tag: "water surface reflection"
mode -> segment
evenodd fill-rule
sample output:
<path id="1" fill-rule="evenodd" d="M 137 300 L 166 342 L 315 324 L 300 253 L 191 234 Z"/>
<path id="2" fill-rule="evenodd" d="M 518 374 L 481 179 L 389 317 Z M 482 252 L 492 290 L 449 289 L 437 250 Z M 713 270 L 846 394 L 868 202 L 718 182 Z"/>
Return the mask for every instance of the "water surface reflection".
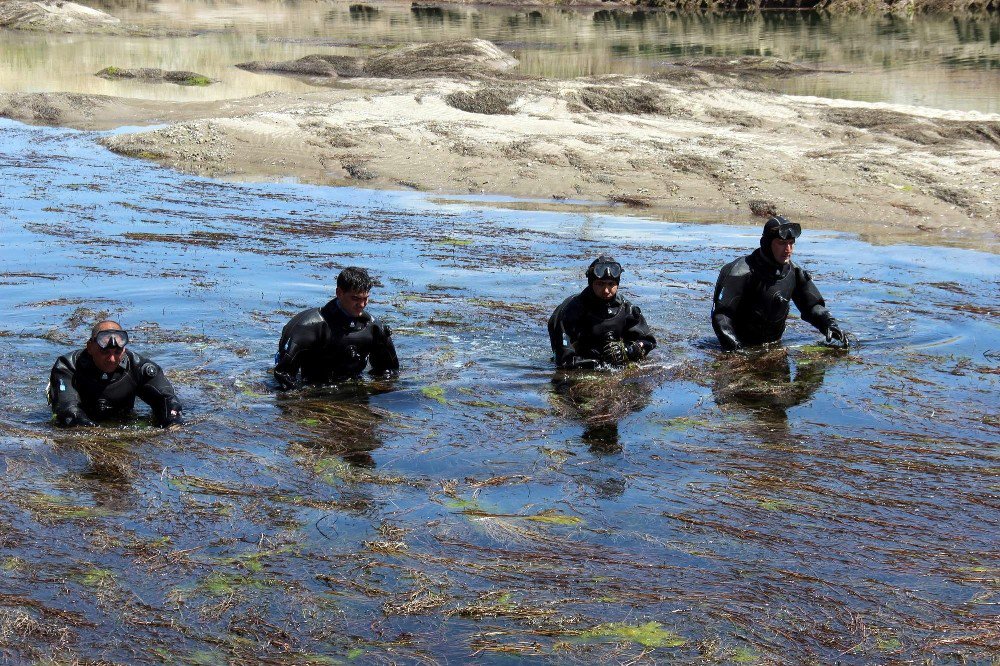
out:
<path id="1" fill-rule="evenodd" d="M 199 36 L 180 38 L 114 38 L 80 35 L 46 35 L 0 30 L 0 81 L 4 90 L 85 92 L 155 99 L 208 100 L 242 97 L 271 90 L 305 91 L 318 82 L 244 73 L 232 65 L 251 60 L 288 60 L 312 53 L 351 54 L 395 44 L 476 37 L 496 42 L 519 58 L 521 74 L 552 78 L 653 72 L 678 59 L 701 56 L 773 56 L 826 70 L 844 70 L 848 73 L 807 75 L 770 81 L 767 85 L 788 93 L 991 112 L 1000 112 L 995 92 L 1000 86 L 1000 18 L 832 16 L 804 12 L 719 15 L 636 10 L 574 10 L 545 8 L 451 7 L 282 2 L 275 0 L 221 4 L 197 0 L 150 3 L 104 2 L 99 6 L 128 22 L 150 28 L 196 30 Z M 203 88 L 99 80 L 92 74 L 109 65 L 195 71 L 222 82 Z"/>

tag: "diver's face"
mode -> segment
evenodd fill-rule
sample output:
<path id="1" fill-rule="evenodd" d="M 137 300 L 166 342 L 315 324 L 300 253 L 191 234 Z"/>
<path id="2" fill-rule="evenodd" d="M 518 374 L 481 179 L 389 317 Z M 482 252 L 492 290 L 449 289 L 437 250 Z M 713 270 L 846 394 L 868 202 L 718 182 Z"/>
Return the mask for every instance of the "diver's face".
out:
<path id="1" fill-rule="evenodd" d="M 122 360 L 124 353 L 124 347 L 109 345 L 105 348 L 101 348 L 93 338 L 87 341 L 86 350 L 93 360 L 96 367 L 103 373 L 112 373 L 118 368 Z M 108 328 L 103 330 L 116 330 Z"/>
<path id="2" fill-rule="evenodd" d="M 347 291 L 337 287 L 336 295 L 342 309 L 350 315 L 354 317 L 360 317 L 369 301 L 370 291 L 359 292 Z"/>
<path id="3" fill-rule="evenodd" d="M 771 252 L 774 259 L 777 263 L 782 264 L 788 263 L 792 257 L 795 239 L 791 238 L 787 239 L 776 238 L 771 241 Z"/>
<path id="4" fill-rule="evenodd" d="M 597 297 L 603 300 L 610 300 L 615 296 L 618 290 L 618 284 L 615 280 L 607 279 L 600 279 L 594 281 L 591 286 L 593 291 Z"/>

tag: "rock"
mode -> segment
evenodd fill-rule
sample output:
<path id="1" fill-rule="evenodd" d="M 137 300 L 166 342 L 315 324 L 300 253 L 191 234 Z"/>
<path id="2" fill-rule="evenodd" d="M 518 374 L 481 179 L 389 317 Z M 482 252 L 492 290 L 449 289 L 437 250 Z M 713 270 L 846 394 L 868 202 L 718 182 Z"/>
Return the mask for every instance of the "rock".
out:
<path id="1" fill-rule="evenodd" d="M 368 76 L 386 78 L 406 78 L 430 76 L 470 76 L 495 75 L 508 71 L 517 65 L 518 61 L 489 41 L 478 39 L 473 39 L 404 46 L 373 56 L 364 67 Z"/>
<path id="2" fill-rule="evenodd" d="M 64 32 L 92 32 L 113 31 L 121 26 L 120 19 L 98 10 L 71 2 L 52 0 L 0 0 L 0 26 L 13 29 Z"/>
<path id="3" fill-rule="evenodd" d="M 136 79 L 151 82 L 168 82 L 180 85 L 195 86 L 205 86 L 216 82 L 216 81 L 198 73 L 187 71 L 169 71 L 156 68 L 139 68 L 135 69 L 121 68 L 111 66 L 103 69 L 94 75 L 107 79 Z"/>
<path id="4" fill-rule="evenodd" d="M 768 200 L 756 199 L 752 199 L 747 203 L 753 215 L 768 218 L 777 215 L 777 207 L 774 202 Z"/>

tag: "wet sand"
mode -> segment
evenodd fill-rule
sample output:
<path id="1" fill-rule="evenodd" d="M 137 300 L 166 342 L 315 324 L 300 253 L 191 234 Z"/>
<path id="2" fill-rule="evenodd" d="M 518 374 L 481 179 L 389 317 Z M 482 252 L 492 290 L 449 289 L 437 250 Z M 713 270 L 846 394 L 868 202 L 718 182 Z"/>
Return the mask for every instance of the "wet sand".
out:
<path id="1" fill-rule="evenodd" d="M 914 242 L 997 250 L 1000 116 L 782 95 L 733 85 L 733 79 L 687 71 L 672 82 L 635 77 L 604 77 L 559 81 L 477 81 L 441 79 L 351 79 L 334 89 L 305 94 L 267 93 L 246 99 L 184 104 L 77 95 L 0 95 L 0 113 L 18 120 L 90 129 L 169 122 L 168 128 L 112 136 L 101 141 L 116 153 L 153 159 L 186 172 L 229 179 L 257 181 L 293 177 L 307 183 L 418 190 L 446 194 L 490 194 L 609 205 L 663 219 L 758 223 L 753 216 L 776 211 L 815 227 L 854 232 L 873 242 Z M 508 114 L 469 113 L 449 104 L 453 93 L 500 88 L 517 96 Z M 657 111 L 639 114 L 596 111 L 587 107 L 622 89 L 633 90 Z"/>

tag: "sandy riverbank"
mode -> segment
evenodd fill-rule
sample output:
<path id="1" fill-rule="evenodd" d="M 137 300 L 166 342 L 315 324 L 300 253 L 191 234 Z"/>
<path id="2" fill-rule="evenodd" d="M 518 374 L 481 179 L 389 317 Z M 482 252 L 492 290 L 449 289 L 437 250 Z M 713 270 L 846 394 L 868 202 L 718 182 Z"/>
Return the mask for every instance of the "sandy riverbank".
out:
<path id="1" fill-rule="evenodd" d="M 763 58 L 686 61 L 645 76 L 607 76 L 553 81 L 514 74 L 515 60 L 491 43 L 473 40 L 408 49 L 377 50 L 360 57 L 319 55 L 287 63 L 234 63 L 277 83 L 290 71 L 317 86 L 316 92 L 270 92 L 245 98 L 181 103 L 70 93 L 0 93 L 0 116 L 35 123 L 103 130 L 128 125 L 167 125 L 156 130 L 105 137 L 101 143 L 119 154 L 155 160 L 182 171 L 222 178 L 251 180 L 293 178 L 318 184 L 410 189 L 443 194 L 494 194 L 542 200 L 518 205 L 611 207 L 657 218 L 759 224 L 759 218 L 776 211 L 815 227 L 855 232 L 872 241 L 947 244 L 997 251 L 1000 231 L 1000 115 L 788 96 L 766 90 L 761 77 L 802 75 L 807 72 L 795 64 Z"/>

